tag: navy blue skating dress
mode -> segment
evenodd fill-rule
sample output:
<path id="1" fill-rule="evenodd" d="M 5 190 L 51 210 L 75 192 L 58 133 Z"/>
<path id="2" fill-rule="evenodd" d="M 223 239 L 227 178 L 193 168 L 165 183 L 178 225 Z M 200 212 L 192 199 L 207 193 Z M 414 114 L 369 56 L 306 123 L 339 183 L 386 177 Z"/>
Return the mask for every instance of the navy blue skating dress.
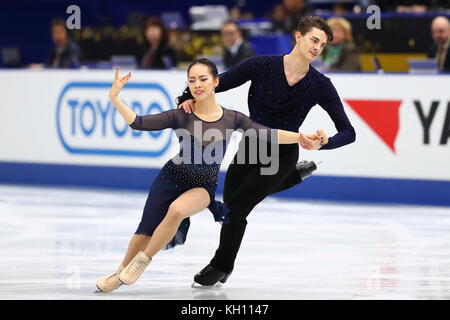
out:
<path id="1" fill-rule="evenodd" d="M 215 195 L 220 166 L 232 133 L 236 130 L 242 130 L 248 135 L 254 135 L 265 141 L 277 141 L 277 130 L 269 128 L 255 122 L 242 113 L 237 111 L 227 109 L 222 107 L 223 113 L 220 119 L 211 122 L 202 120 L 193 113 L 187 114 L 181 109 L 170 110 L 154 115 L 137 116 L 130 127 L 136 130 L 154 131 L 169 128 L 174 129 L 180 143 L 180 152 L 174 157 L 165 163 L 160 172 L 151 185 L 144 209 L 141 221 L 135 233 L 151 236 L 166 214 L 171 203 L 187 190 L 198 187 L 204 187 L 210 195 L 210 203 L 208 208 L 214 216 L 214 220 L 223 223 L 227 223 L 229 208 L 223 203 L 215 199 Z M 182 222 L 174 238 L 167 244 L 166 249 L 185 243 L 190 223 L 189 218 L 185 218 Z"/>

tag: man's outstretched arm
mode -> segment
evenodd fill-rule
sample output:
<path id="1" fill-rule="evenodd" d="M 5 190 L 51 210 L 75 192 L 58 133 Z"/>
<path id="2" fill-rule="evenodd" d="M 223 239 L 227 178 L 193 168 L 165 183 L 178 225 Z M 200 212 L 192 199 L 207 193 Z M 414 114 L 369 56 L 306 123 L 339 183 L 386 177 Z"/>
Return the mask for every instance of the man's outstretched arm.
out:
<path id="1" fill-rule="evenodd" d="M 334 136 L 330 137 L 328 143 L 322 146 L 319 150 L 334 149 L 351 143 L 356 140 L 356 133 L 346 114 L 340 98 L 335 88 L 329 79 L 319 92 L 319 99 L 318 103 L 328 114 L 334 123 L 337 131 L 339 131 Z"/>

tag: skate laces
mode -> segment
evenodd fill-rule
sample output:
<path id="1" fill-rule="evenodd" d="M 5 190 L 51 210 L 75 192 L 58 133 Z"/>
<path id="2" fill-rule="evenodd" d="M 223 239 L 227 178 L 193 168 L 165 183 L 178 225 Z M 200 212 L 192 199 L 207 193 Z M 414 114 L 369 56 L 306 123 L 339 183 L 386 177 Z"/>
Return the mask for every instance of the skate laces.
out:
<path id="1" fill-rule="evenodd" d="M 142 270 L 148 263 L 151 259 L 150 259 L 147 261 L 144 260 L 144 258 L 139 256 L 140 257 L 138 257 L 132 261 L 129 267 L 128 271 L 134 275 L 141 272 Z"/>
<path id="2" fill-rule="evenodd" d="M 211 265 L 207 265 L 206 267 L 202 269 L 200 273 L 203 274 L 209 273 L 209 272 L 213 270 L 213 267 Z"/>
<path id="3" fill-rule="evenodd" d="M 107 277 L 105 280 L 106 281 L 108 281 L 112 279 L 113 278 L 118 276 L 118 274 L 119 273 L 115 272 L 113 273 L 108 276 Z"/>

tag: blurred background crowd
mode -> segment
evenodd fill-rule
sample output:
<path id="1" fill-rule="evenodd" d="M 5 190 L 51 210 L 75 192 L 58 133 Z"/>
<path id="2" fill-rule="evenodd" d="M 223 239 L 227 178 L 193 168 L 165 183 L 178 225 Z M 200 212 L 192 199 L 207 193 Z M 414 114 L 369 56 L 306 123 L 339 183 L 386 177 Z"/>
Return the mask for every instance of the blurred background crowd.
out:
<path id="1" fill-rule="evenodd" d="M 73 2 L 62 0 L 0 0 L 0 68 L 74 68 L 105 69 L 115 65 L 122 65 L 134 69 L 184 69 L 189 62 L 198 57 L 207 57 L 216 62 L 222 71 L 255 54 L 281 54 L 290 52 L 293 42 L 292 36 L 299 18 L 305 15 L 317 15 L 326 18 L 333 31 L 334 39 L 314 65 L 323 71 L 364 72 L 413 72 L 421 69 L 431 71 L 450 72 L 450 0 L 399 0 L 395 1 L 373 0 L 272 0 L 195 0 L 189 1 L 177 0 L 155 1 L 133 0 L 84 0 Z M 77 4 L 81 10 L 81 29 L 67 30 L 66 19 L 71 15 L 66 12 L 67 6 Z M 381 9 L 381 29 L 369 29 L 366 22 L 373 12 L 366 9 L 375 4 Z"/>

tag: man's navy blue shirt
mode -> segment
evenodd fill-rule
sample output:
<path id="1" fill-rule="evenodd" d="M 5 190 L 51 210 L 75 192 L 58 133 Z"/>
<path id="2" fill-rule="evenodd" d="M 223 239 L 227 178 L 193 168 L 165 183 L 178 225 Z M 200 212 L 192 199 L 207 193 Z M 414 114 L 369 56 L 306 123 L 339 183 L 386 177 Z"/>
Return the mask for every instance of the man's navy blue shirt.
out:
<path id="1" fill-rule="evenodd" d="M 338 94 L 330 79 L 310 65 L 307 73 L 299 82 L 292 86 L 288 84 L 284 70 L 283 55 L 258 55 L 249 58 L 221 75 L 219 85 L 215 92 L 222 92 L 240 86 L 246 82 L 251 81 L 248 97 L 248 102 L 250 118 L 255 121 L 268 127 L 293 131 L 297 131 L 305 119 L 311 108 L 318 104 L 328 113 L 334 123 L 337 130 L 337 134 L 329 138 L 329 142 L 320 149 L 332 149 L 340 147 L 355 141 L 355 131 L 348 118 Z"/>

